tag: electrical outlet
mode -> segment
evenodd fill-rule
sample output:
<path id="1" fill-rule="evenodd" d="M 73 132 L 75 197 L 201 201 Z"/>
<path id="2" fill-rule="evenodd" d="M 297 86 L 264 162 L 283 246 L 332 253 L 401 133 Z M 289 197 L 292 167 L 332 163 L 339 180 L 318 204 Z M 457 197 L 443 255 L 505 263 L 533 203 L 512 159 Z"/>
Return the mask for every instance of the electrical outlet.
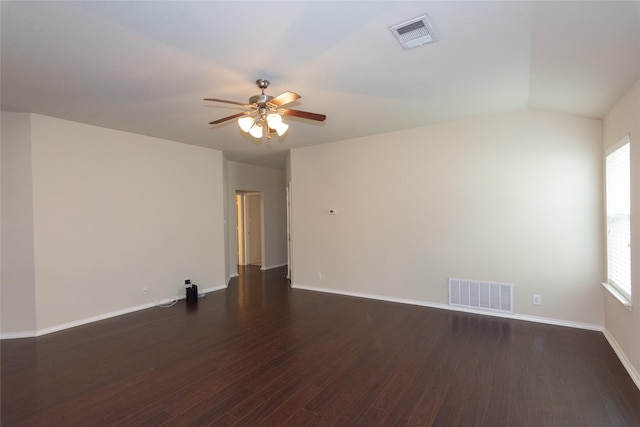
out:
<path id="1" fill-rule="evenodd" d="M 541 296 L 537 294 L 533 294 L 532 297 L 532 301 L 533 305 L 541 305 Z"/>
<path id="2" fill-rule="evenodd" d="M 148 293 L 148 289 L 149 288 L 145 287 L 142 289 L 142 293 L 144 294 L 147 294 Z"/>
<path id="3" fill-rule="evenodd" d="M 316 279 L 318 280 L 322 280 L 322 274 L 321 272 L 317 272 L 316 275 Z"/>

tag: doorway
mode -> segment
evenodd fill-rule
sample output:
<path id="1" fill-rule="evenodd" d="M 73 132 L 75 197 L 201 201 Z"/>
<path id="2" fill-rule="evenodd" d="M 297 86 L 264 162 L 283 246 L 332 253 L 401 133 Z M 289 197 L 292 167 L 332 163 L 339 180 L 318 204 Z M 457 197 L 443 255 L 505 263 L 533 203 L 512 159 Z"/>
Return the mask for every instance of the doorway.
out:
<path id="1" fill-rule="evenodd" d="M 238 265 L 250 265 L 263 266 L 262 253 L 262 218 L 263 214 L 262 209 L 262 193 L 254 191 L 236 191 L 237 240 L 238 244 Z"/>
<path id="2" fill-rule="evenodd" d="M 287 256 L 287 273 L 286 278 L 291 280 L 292 276 L 292 253 L 291 224 L 291 217 L 292 219 L 291 210 L 291 182 L 288 182 L 286 187 L 287 219 Z"/>

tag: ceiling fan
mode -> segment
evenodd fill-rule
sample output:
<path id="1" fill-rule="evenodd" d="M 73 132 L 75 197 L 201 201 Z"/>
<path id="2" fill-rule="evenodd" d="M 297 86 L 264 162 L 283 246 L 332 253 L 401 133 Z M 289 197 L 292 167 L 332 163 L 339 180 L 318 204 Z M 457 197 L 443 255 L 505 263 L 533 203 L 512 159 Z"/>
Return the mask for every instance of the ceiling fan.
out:
<path id="1" fill-rule="evenodd" d="M 233 101 L 211 98 L 204 98 L 204 101 L 211 101 L 239 105 L 251 109 L 249 110 L 209 122 L 212 125 L 219 124 L 237 118 L 240 128 L 255 138 L 262 138 L 265 134 L 268 140 L 271 138 L 271 133 L 275 132 L 278 136 L 282 136 L 287 130 L 289 126 L 282 121 L 282 115 L 286 115 L 298 117 L 311 120 L 322 121 L 326 119 L 325 115 L 290 109 L 286 109 L 282 107 L 302 97 L 295 93 L 287 91 L 275 97 L 264 94 L 265 89 L 269 86 L 269 81 L 265 79 L 257 79 L 256 83 L 262 94 L 253 96 L 249 100 L 249 104 L 245 103 Z"/>

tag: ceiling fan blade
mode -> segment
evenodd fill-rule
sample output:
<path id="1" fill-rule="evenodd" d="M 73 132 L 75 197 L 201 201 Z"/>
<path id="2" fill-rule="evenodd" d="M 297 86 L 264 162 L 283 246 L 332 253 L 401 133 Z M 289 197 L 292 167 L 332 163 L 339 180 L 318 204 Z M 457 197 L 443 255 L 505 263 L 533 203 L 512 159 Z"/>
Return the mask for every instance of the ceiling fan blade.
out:
<path id="1" fill-rule="evenodd" d="M 237 105 L 240 105 L 246 107 L 252 107 L 252 105 L 244 103 L 233 101 L 219 99 L 211 98 L 205 98 L 202 100 L 206 101 L 210 101 L 226 103 Z"/>
<path id="2" fill-rule="evenodd" d="M 321 121 L 326 121 L 326 115 L 307 112 L 298 110 L 288 109 L 281 109 L 278 111 L 282 114 L 286 115 L 299 117 L 312 120 Z"/>
<path id="3" fill-rule="evenodd" d="M 277 108 L 290 103 L 302 97 L 295 93 L 287 91 L 273 98 L 267 102 L 267 105 L 273 104 Z"/>
<path id="4" fill-rule="evenodd" d="M 247 112 L 243 112 L 239 113 L 210 122 L 209 123 L 210 125 L 222 123 L 242 116 L 250 114 L 250 113 L 248 110 Z"/>

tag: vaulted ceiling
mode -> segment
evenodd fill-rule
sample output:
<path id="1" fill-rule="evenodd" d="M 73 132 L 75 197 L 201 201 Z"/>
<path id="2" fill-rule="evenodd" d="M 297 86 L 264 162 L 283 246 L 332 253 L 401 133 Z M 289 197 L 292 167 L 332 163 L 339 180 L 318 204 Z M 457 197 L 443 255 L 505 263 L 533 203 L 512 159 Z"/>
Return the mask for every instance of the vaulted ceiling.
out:
<path id="1" fill-rule="evenodd" d="M 230 160 L 281 168 L 288 149 L 422 126 L 474 116 L 532 108 L 601 119 L 616 100 L 640 77 L 640 1 L 452 1 L 438 2 L 402 1 L 199 1 L 151 2 L 123 1 L 33 2 L 1 1 L 1 110 L 30 112 L 222 150 Z M 254 81 L 259 78 L 270 79 L 269 95 L 291 90 L 303 96 L 289 107 L 328 115 L 324 124 L 286 116 L 289 133 L 258 144 L 232 121 L 211 127 L 208 122 L 242 111 L 242 107 L 201 101 L 205 96 L 243 102 L 259 92 Z M 404 51 L 388 28 L 426 13 L 440 39 L 436 42 Z"/>

